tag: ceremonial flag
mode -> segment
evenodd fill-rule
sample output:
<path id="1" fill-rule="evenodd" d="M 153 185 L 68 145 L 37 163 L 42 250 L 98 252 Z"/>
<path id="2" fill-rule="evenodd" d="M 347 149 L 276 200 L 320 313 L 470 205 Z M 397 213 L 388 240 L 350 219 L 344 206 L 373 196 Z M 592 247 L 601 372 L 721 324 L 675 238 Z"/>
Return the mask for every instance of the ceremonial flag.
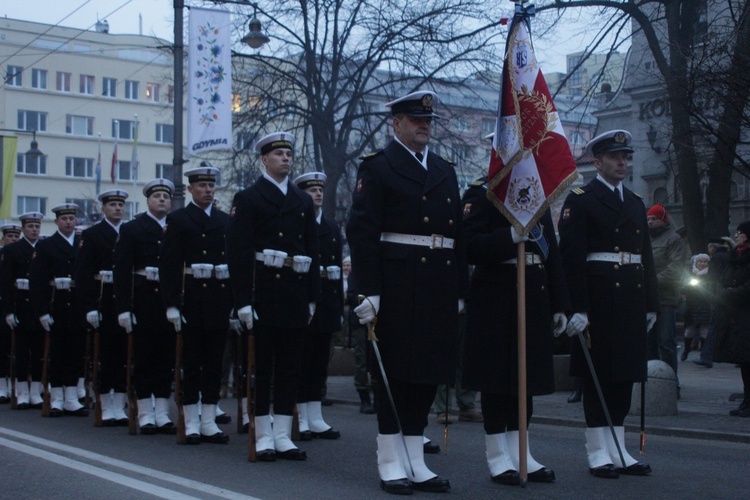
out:
<path id="1" fill-rule="evenodd" d="M 527 234 L 553 202 L 577 177 L 577 169 L 560 119 L 535 55 L 530 35 L 530 18 L 533 14 L 534 6 L 524 7 L 517 2 L 516 11 L 510 26 L 502 75 L 497 121 L 493 141 L 488 177 L 488 198 L 514 226 L 519 233 Z"/>
<path id="2" fill-rule="evenodd" d="M 4 136 L 0 135 L 0 219 L 11 219 L 11 208 L 13 197 L 13 187 L 16 169 L 17 149 L 17 138 L 12 136 Z M 29 161 L 28 157 L 25 161 Z"/>
<path id="3" fill-rule="evenodd" d="M 187 150 L 189 155 L 214 150 L 228 150 L 232 149 L 231 68 L 231 33 L 232 27 L 229 11 L 191 8 L 189 22 L 188 74 L 187 131 Z"/>
<path id="4" fill-rule="evenodd" d="M 137 115 L 135 115 L 133 135 L 134 141 L 131 159 L 131 176 L 134 186 L 138 177 L 138 172 L 139 162 L 137 149 L 138 143 L 138 132 L 139 124 Z"/>
<path id="5" fill-rule="evenodd" d="M 114 147 L 111 166 L 111 182 L 116 185 L 117 183 L 118 154 L 117 153 L 118 142 L 119 130 L 119 121 L 116 119 L 114 123 L 115 127 L 115 136 Z"/>
<path id="6" fill-rule="evenodd" d="M 95 168 L 96 184 L 96 194 L 99 195 L 101 188 L 101 175 L 102 171 L 101 158 L 101 132 L 98 135 L 98 150 L 97 163 Z"/>

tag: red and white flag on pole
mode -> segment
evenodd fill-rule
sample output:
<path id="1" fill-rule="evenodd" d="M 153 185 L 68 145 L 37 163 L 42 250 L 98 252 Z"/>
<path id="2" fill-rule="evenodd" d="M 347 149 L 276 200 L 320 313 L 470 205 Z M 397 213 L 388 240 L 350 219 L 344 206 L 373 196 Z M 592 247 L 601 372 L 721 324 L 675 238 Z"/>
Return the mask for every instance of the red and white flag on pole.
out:
<path id="1" fill-rule="evenodd" d="M 517 3 L 516 13 L 510 26 L 502 77 L 497 119 L 488 174 L 488 198 L 514 226 L 519 233 L 526 234 L 552 203 L 577 177 L 577 169 L 558 114 L 541 70 L 536 59 L 529 31 L 529 20 L 532 13 Z"/>

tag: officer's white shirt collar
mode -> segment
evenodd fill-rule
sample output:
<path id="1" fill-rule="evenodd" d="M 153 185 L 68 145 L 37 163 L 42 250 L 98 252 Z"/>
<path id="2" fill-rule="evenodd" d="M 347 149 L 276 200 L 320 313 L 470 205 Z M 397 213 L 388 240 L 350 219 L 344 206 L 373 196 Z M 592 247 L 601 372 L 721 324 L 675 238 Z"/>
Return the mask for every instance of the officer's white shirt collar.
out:
<path id="1" fill-rule="evenodd" d="M 74 246 L 75 235 L 75 231 L 71 233 L 70 237 L 65 236 L 58 228 L 57 233 L 58 233 L 72 246 Z"/>
<path id="2" fill-rule="evenodd" d="M 322 218 L 322 210 L 321 210 L 317 213 L 316 218 L 316 220 L 318 224 L 321 224 Z"/>
<path id="3" fill-rule="evenodd" d="M 618 183 L 615 187 L 609 183 L 598 173 L 596 179 L 602 183 L 622 199 L 624 199 L 624 193 L 623 186 L 622 182 L 618 182 Z M 615 192 L 619 189 L 619 193 Z"/>
<path id="4" fill-rule="evenodd" d="M 428 146 L 426 145 L 424 150 L 421 154 L 423 155 L 421 162 L 420 162 L 425 170 L 427 169 L 427 164 Z M 420 161 L 416 156 L 416 153 L 410 149 L 399 140 L 397 136 L 394 136 L 394 140 L 402 146 L 418 161 Z"/>
<path id="5" fill-rule="evenodd" d="M 203 210 L 210 218 L 213 205 L 213 203 L 210 203 L 206 209 L 200 209 Z M 192 199 L 190 203 L 191 203 L 197 207 L 200 208 Z"/>
<path id="6" fill-rule="evenodd" d="M 23 238 L 30 246 L 31 244 L 32 248 L 35 248 L 36 244 L 38 243 L 39 239 L 38 239 L 34 242 L 33 243 L 26 238 L 25 237 Z"/>
<path id="7" fill-rule="evenodd" d="M 146 211 L 147 215 L 151 217 L 154 220 L 163 228 L 166 226 L 166 216 L 160 219 L 158 218 L 149 211 Z"/>
<path id="8" fill-rule="evenodd" d="M 106 218 L 104 218 L 104 222 L 108 223 L 115 231 L 119 236 L 119 233 L 120 227 L 122 223 L 121 221 L 116 225 L 115 225 L 112 223 Z"/>
<path id="9" fill-rule="evenodd" d="M 280 183 L 271 177 L 264 171 L 263 176 L 265 178 L 274 185 L 285 195 L 287 194 L 288 190 L 288 183 L 289 181 L 288 176 L 284 178 L 284 180 Z"/>

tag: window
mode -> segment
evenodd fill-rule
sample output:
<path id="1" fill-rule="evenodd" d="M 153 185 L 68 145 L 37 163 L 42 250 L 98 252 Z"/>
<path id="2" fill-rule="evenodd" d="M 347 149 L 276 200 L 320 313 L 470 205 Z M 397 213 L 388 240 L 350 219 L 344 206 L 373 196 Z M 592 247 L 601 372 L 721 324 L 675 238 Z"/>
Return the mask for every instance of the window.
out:
<path id="1" fill-rule="evenodd" d="M 6 85 L 10 86 L 21 87 L 22 83 L 23 67 L 11 65 L 7 65 L 5 80 Z"/>
<path id="2" fill-rule="evenodd" d="M 174 87 L 171 85 L 168 86 L 167 99 L 168 103 L 173 103 L 174 101 Z"/>
<path id="3" fill-rule="evenodd" d="M 123 181 L 133 181 L 137 180 L 137 171 L 131 167 L 131 161 L 119 160 L 117 168 L 117 179 Z"/>
<path id="4" fill-rule="evenodd" d="M 138 100 L 138 82 L 134 81 L 126 80 L 125 83 L 125 99 Z"/>
<path id="5" fill-rule="evenodd" d="M 63 92 L 70 92 L 71 78 L 71 73 L 65 72 L 60 72 L 58 71 L 56 75 L 56 90 Z"/>
<path id="6" fill-rule="evenodd" d="M 455 122 L 455 129 L 458 131 L 466 131 L 469 129 L 468 122 L 465 118 L 457 118 Z"/>
<path id="7" fill-rule="evenodd" d="M 155 177 L 158 178 L 173 179 L 174 175 L 174 168 L 172 164 L 156 164 L 156 168 Z"/>
<path id="8" fill-rule="evenodd" d="M 489 119 L 483 119 L 482 122 L 482 132 L 485 134 L 493 133 L 495 131 L 496 121 L 497 120 Z"/>
<path id="9" fill-rule="evenodd" d="M 173 125 L 167 124 L 156 124 L 156 142 L 173 144 L 174 130 Z"/>
<path id="10" fill-rule="evenodd" d="M 85 94 L 93 95 L 94 91 L 94 76 L 88 75 L 84 75 L 80 75 L 79 92 Z"/>
<path id="11" fill-rule="evenodd" d="M 38 131 L 42 132 L 47 130 L 47 112 L 42 112 L 23 110 L 18 110 L 17 115 L 18 119 L 17 126 L 18 129 L 30 131 Z"/>
<path id="12" fill-rule="evenodd" d="M 66 157 L 66 176 L 72 177 L 93 178 L 94 170 L 94 159 L 90 158 L 70 157 Z"/>
<path id="13" fill-rule="evenodd" d="M 118 139 L 129 140 L 133 140 L 134 136 L 134 126 L 135 122 L 127 120 L 112 120 L 112 138 L 117 137 Z M 117 127 L 115 123 L 117 121 L 119 125 L 119 136 L 118 133 Z"/>
<path id="14" fill-rule="evenodd" d="M 254 145 L 255 141 L 256 134 L 249 132 L 241 132 L 237 134 L 237 150 L 241 151 L 246 150 L 252 150 Z"/>
<path id="15" fill-rule="evenodd" d="M 24 213 L 32 211 L 37 211 L 42 213 L 46 213 L 46 208 L 47 198 L 42 197 L 22 196 L 17 196 L 17 213 Z"/>
<path id="16" fill-rule="evenodd" d="M 116 92 L 117 80 L 114 78 L 103 77 L 102 82 L 103 91 L 102 89 L 102 95 L 108 97 L 116 97 Z"/>
<path id="17" fill-rule="evenodd" d="M 126 201 L 125 203 L 123 220 L 126 221 L 132 220 L 138 212 L 138 202 L 134 201 Z"/>
<path id="18" fill-rule="evenodd" d="M 47 70 L 39 69 L 32 69 L 32 88 L 39 89 L 43 89 L 41 90 L 47 89 Z"/>
<path id="19" fill-rule="evenodd" d="M 34 157 L 29 157 L 22 153 L 17 153 L 17 173 L 36 175 L 42 175 L 46 174 L 46 156 Z"/>
<path id="20" fill-rule="evenodd" d="M 73 203 L 77 205 L 78 209 L 76 215 L 79 223 L 95 222 L 101 219 L 100 209 L 96 200 L 90 199 L 84 199 L 66 198 L 66 203 Z"/>
<path id="21" fill-rule="evenodd" d="M 470 157 L 470 148 L 465 145 L 458 145 L 454 147 L 454 158 L 457 163 L 464 162 Z"/>
<path id="22" fill-rule="evenodd" d="M 94 118 L 90 117 L 73 115 L 66 115 L 66 133 L 71 135 L 86 136 L 93 136 L 93 126 Z"/>
<path id="23" fill-rule="evenodd" d="M 155 83 L 147 83 L 146 97 L 147 101 L 154 102 L 160 102 L 160 85 Z"/>

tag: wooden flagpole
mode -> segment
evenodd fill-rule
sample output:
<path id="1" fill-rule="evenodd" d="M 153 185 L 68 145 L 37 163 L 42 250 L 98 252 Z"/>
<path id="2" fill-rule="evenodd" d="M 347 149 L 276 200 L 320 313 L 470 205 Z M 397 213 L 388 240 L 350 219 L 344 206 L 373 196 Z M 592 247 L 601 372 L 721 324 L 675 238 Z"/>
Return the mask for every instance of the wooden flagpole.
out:
<path id="1" fill-rule="evenodd" d="M 525 240 L 517 243 L 517 325 L 518 377 L 518 413 L 519 435 L 519 477 L 521 486 L 525 487 L 527 483 L 527 411 L 526 346 L 526 313 L 525 290 L 526 286 L 525 279 L 526 262 L 525 253 Z"/>

